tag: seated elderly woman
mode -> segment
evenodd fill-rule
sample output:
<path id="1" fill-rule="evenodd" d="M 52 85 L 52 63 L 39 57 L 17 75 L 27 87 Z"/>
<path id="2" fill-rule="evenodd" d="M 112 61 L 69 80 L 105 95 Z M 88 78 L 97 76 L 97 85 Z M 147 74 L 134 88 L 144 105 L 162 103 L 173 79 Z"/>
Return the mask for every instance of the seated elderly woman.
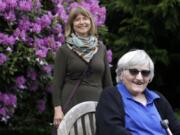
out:
<path id="1" fill-rule="evenodd" d="M 99 100 L 96 112 L 96 124 L 97 128 L 96 135 L 169 135 L 180 135 L 180 122 L 176 118 L 171 106 L 163 95 L 158 92 L 153 91 L 148 89 L 147 86 L 152 80 L 154 76 L 154 65 L 151 59 L 147 53 L 143 50 L 135 50 L 128 52 L 121 57 L 118 62 L 116 72 L 117 74 L 116 79 L 118 84 L 114 87 L 108 88 L 103 91 Z"/>

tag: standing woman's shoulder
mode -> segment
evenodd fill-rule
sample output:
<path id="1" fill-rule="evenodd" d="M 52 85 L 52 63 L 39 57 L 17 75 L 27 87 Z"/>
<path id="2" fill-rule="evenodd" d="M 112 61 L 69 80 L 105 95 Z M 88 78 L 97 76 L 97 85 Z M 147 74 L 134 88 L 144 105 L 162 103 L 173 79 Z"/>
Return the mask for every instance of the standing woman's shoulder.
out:
<path id="1" fill-rule="evenodd" d="M 62 44 L 59 48 L 59 50 L 66 50 L 68 47 L 67 43 Z"/>
<path id="2" fill-rule="evenodd" d="M 102 40 L 98 40 L 98 44 L 101 49 L 106 50 L 106 46 L 104 44 Z"/>
<path id="3" fill-rule="evenodd" d="M 64 45 L 61 45 L 58 49 L 56 53 L 56 57 L 59 61 L 59 59 L 64 59 L 64 60 L 69 57 L 67 56 L 69 55 L 71 51 L 68 47 L 67 44 L 62 44 Z"/>
<path id="4" fill-rule="evenodd" d="M 67 45 L 66 43 L 62 45 L 58 48 L 57 54 L 58 53 L 66 53 L 70 50 Z"/>

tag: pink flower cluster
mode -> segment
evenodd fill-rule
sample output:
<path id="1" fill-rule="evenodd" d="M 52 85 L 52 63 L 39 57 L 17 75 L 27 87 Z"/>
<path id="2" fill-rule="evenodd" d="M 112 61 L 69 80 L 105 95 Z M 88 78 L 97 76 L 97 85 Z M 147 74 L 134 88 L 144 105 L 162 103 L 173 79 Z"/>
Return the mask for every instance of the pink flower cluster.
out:
<path id="1" fill-rule="evenodd" d="M 16 107 L 16 96 L 22 99 L 25 92 L 29 92 L 29 96 L 33 95 L 39 95 L 40 99 L 36 99 L 37 107 L 38 112 L 43 113 L 46 109 L 46 95 L 52 91 L 51 83 L 53 70 L 54 57 L 57 50 L 64 42 L 64 29 L 63 24 L 66 23 L 70 9 L 78 6 L 82 6 L 88 9 L 92 13 L 95 18 L 97 26 L 104 25 L 106 13 L 106 9 L 100 6 L 98 0 L 81 0 L 79 3 L 74 0 L 49 0 L 55 9 L 47 10 L 42 3 L 42 0 L 0 0 L 0 25 L 4 27 L 3 29 L 0 27 L 0 68 L 2 69 L 0 72 L 0 80 L 5 83 L 0 83 L 0 91 L 5 91 L 0 94 L 0 102 L 3 104 L 0 107 L 0 120 L 5 121 L 13 115 L 14 110 Z M 5 93 L 15 93 L 15 95 Z"/>
<path id="2" fill-rule="evenodd" d="M 13 114 L 15 110 L 14 110 L 16 107 L 17 100 L 15 95 L 11 94 L 3 93 L 0 92 L 0 117 L 2 121 L 7 122 L 7 121 Z"/>

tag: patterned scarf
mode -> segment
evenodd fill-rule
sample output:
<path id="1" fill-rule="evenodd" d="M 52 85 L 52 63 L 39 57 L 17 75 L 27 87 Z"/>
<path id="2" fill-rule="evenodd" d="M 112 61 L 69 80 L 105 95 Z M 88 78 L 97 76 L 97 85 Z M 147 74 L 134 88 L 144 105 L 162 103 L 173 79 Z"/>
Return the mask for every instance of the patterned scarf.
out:
<path id="1" fill-rule="evenodd" d="M 79 55 L 80 57 L 88 63 L 89 63 L 92 58 L 93 58 L 94 54 L 98 51 L 97 38 L 94 36 L 90 36 L 86 38 L 78 36 L 77 36 L 73 33 L 72 33 L 70 38 L 69 36 L 66 40 L 66 42 L 69 48 Z"/>

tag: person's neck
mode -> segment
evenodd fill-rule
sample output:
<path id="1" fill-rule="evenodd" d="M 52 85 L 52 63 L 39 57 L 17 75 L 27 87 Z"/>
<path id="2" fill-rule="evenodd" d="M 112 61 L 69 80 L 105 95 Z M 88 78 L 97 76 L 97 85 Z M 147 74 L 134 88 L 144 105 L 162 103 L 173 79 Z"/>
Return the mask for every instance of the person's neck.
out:
<path id="1" fill-rule="evenodd" d="M 134 100 L 144 105 L 144 107 L 147 103 L 147 100 L 145 94 L 143 93 L 139 93 L 141 94 L 138 94 L 134 96 L 133 97 Z"/>
<path id="2" fill-rule="evenodd" d="M 75 34 L 77 37 L 86 39 L 89 38 L 89 35 L 87 34 L 82 35 L 84 34 L 81 35 L 76 33 Z"/>

